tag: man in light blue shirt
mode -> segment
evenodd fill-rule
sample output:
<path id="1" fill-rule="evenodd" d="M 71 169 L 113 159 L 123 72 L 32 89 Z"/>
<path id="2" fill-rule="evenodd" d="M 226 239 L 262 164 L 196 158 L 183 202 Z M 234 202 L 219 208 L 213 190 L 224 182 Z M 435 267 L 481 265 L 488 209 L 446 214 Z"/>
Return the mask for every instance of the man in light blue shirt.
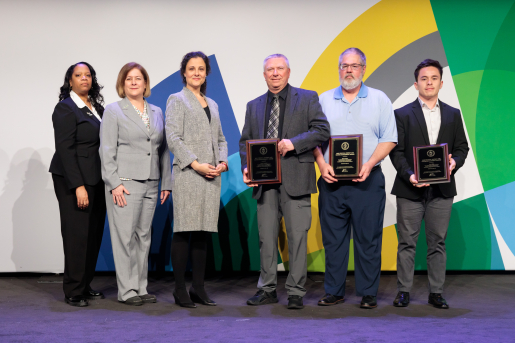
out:
<path id="1" fill-rule="evenodd" d="M 353 228 L 356 294 L 362 296 L 361 307 L 369 309 L 377 307 L 377 296 L 381 267 L 381 249 L 385 199 L 385 181 L 380 165 L 383 160 L 395 146 L 397 142 L 397 129 L 391 102 L 382 91 L 365 86 L 362 81 L 366 68 L 366 57 L 362 51 L 356 48 L 349 48 L 340 55 L 339 66 L 340 86 L 324 93 L 320 96 L 321 106 L 330 124 L 331 136 L 363 134 L 363 164 L 358 177 L 352 180 L 339 180 L 335 178 L 334 170 L 329 163 L 329 152 L 327 147 L 315 149 L 314 154 L 322 176 L 318 181 L 319 193 L 319 213 L 326 258 L 325 288 L 326 294 L 317 304 L 324 306 L 333 305 L 344 302 L 345 282 L 348 266 L 351 223 Z"/>

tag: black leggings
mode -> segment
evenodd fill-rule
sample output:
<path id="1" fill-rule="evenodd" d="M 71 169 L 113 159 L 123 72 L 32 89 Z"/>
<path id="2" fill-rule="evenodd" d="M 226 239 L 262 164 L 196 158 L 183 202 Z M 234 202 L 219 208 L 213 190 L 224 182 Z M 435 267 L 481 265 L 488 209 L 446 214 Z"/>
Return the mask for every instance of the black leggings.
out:
<path id="1" fill-rule="evenodd" d="M 204 280 L 206 264 L 207 246 L 207 232 L 202 231 L 178 232 L 173 234 L 171 249 L 171 254 L 172 266 L 175 278 L 175 289 L 185 289 L 185 275 L 189 254 L 189 248 L 191 245 L 192 275 L 192 285 L 195 290 L 200 290 L 204 288 Z"/>

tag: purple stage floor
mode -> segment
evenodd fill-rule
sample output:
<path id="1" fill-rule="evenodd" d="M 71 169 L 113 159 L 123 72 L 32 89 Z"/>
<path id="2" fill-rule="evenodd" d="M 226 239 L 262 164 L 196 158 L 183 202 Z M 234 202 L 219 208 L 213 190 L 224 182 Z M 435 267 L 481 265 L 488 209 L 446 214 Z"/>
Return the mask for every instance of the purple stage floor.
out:
<path id="1" fill-rule="evenodd" d="M 51 282 L 61 280 L 60 276 L 0 276 L 0 342 L 275 342 L 505 342 L 515 342 L 515 275 L 448 275 L 444 296 L 452 307 L 447 310 L 439 310 L 427 304 L 427 275 L 416 275 L 409 308 L 396 308 L 391 305 L 396 293 L 396 275 L 382 275 L 378 297 L 379 307 L 372 310 L 359 309 L 360 298 L 354 294 L 354 276 L 348 276 L 346 303 L 329 307 L 316 306 L 318 299 L 324 295 L 323 282 L 316 282 L 318 274 L 309 279 L 306 285 L 308 292 L 304 300 L 304 310 L 290 310 L 286 309 L 287 297 L 284 287 L 285 275 L 279 277 L 279 304 L 250 307 L 244 302 L 256 292 L 257 276 L 214 278 L 207 281 L 206 288 L 211 297 L 218 303 L 217 307 L 200 306 L 195 309 L 185 309 L 173 304 L 173 277 L 149 279 L 149 292 L 157 295 L 159 302 L 138 307 L 127 306 L 116 301 L 116 281 L 114 276 L 97 276 L 93 283 L 94 288 L 105 293 L 107 299 L 91 302 L 88 308 L 76 308 L 63 303 L 62 284 Z"/>

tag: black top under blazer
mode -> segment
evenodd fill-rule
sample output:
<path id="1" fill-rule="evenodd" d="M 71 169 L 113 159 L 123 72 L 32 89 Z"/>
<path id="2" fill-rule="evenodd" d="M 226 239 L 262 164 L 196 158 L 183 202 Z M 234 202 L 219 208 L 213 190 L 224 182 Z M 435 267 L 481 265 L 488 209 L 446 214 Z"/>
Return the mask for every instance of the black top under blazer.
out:
<path id="1" fill-rule="evenodd" d="M 86 105 L 83 109 L 79 109 L 71 97 L 68 97 L 56 105 L 52 117 L 54 130 L 55 144 L 56 151 L 51 162 L 49 172 L 58 175 L 63 176 L 69 189 L 73 189 L 83 185 L 96 185 L 101 179 L 101 166 L 99 154 L 100 137 L 99 139 L 100 122 Z M 101 118 L 104 113 L 98 113 Z"/>
<path id="2" fill-rule="evenodd" d="M 414 102 L 394 111 L 398 133 L 398 144 L 390 153 L 390 158 L 397 172 L 391 194 L 400 197 L 415 200 L 421 198 L 425 190 L 424 186 L 420 188 L 413 186 L 409 180 L 411 175 L 414 174 L 413 147 L 418 146 L 430 145 L 426 122 L 418 97 Z M 433 187 L 438 187 L 443 197 L 452 197 L 457 195 L 454 174 L 463 166 L 469 150 L 468 144 L 465 133 L 461 114 L 459 110 L 439 101 L 441 117 L 441 125 L 436 144 L 448 143 L 449 152 L 457 164 L 451 175 L 451 182 L 431 185 Z"/>

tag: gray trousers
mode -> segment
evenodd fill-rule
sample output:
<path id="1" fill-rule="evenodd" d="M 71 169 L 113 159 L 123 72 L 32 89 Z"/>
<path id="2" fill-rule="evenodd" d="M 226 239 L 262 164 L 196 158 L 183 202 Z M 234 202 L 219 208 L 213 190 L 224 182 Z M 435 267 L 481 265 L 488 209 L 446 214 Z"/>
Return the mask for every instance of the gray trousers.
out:
<path id="1" fill-rule="evenodd" d="M 397 283 L 398 291 L 410 292 L 413 283 L 414 267 L 417 240 L 419 236 L 423 218 L 425 221 L 425 226 L 427 246 L 427 263 L 429 287 L 430 293 L 442 293 L 445 280 L 446 264 L 446 255 L 445 240 L 447 235 L 447 231 L 452 209 L 453 198 L 434 197 L 431 189 L 428 189 L 422 199 L 413 200 L 397 197 L 397 222 L 398 236 L 397 273 L 398 279 Z"/>
<path id="2" fill-rule="evenodd" d="M 261 197 L 257 203 L 257 211 L 260 246 L 261 272 L 257 287 L 267 292 L 275 291 L 277 285 L 278 239 L 281 218 L 284 217 L 288 242 L 289 262 L 289 273 L 285 285 L 289 295 L 305 296 L 306 290 L 304 286 L 307 276 L 307 233 L 311 225 L 311 195 L 296 197 L 290 197 L 282 185 L 264 190 Z"/>
<path id="3" fill-rule="evenodd" d="M 151 240 L 151 226 L 157 201 L 159 181 L 150 180 L 144 181 L 133 181 L 123 181 L 124 186 L 131 194 L 124 194 L 127 204 L 124 208 L 114 204 L 112 194 L 106 189 L 106 198 L 107 210 L 118 288 L 118 301 L 125 301 L 130 298 L 147 294 L 148 258 Z"/>

